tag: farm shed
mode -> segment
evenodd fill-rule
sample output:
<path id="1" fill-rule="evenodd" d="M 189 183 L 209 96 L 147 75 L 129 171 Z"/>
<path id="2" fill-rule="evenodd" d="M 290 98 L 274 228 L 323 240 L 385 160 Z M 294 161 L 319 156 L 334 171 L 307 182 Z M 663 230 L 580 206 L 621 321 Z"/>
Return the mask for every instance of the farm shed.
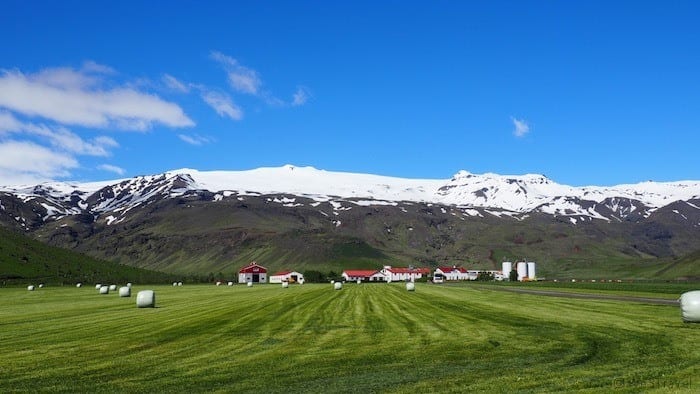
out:
<path id="1" fill-rule="evenodd" d="M 450 281 L 461 280 L 469 280 L 468 272 L 465 268 L 461 267 L 454 266 L 450 267 L 446 267 L 442 266 L 444 267 L 439 267 L 435 270 L 435 274 L 441 274 L 444 280 Z"/>
<path id="2" fill-rule="evenodd" d="M 380 272 L 386 276 L 388 281 L 405 281 L 409 280 L 411 281 L 422 278 L 424 275 L 429 277 L 430 273 L 430 269 L 426 268 L 401 268 L 388 266 L 384 266 L 384 268 Z"/>
<path id="3" fill-rule="evenodd" d="M 250 264 L 242 268 L 239 272 L 239 283 L 267 283 L 267 269 L 256 262 L 251 262 Z"/>
<path id="4" fill-rule="evenodd" d="M 379 271 L 375 270 L 344 270 L 342 273 L 343 278 L 347 281 L 358 281 L 356 280 L 365 281 L 372 281 L 370 282 L 379 281 L 386 281 L 386 276 Z"/>
<path id="5" fill-rule="evenodd" d="M 277 283 L 277 284 L 285 282 L 292 283 L 296 283 L 304 280 L 303 276 L 304 275 L 296 271 L 284 271 L 273 274 L 269 278 L 269 283 Z"/>

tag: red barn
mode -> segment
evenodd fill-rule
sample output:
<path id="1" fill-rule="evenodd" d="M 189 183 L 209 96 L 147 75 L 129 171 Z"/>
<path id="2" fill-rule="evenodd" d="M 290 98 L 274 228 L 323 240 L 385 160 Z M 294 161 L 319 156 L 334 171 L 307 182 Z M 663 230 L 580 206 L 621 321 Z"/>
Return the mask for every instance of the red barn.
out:
<path id="1" fill-rule="evenodd" d="M 251 262 L 250 264 L 242 268 L 239 272 L 239 283 L 245 283 L 249 282 L 258 283 L 267 283 L 267 269 L 256 262 Z"/>

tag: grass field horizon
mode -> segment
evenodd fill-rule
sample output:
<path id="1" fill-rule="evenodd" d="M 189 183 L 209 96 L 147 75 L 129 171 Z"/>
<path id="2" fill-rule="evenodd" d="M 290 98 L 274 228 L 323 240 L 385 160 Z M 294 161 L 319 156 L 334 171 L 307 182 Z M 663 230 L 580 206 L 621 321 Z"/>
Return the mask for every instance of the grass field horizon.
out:
<path id="1" fill-rule="evenodd" d="M 700 388 L 700 325 L 682 323 L 678 306 L 557 298 L 503 292 L 481 287 L 417 284 L 416 292 L 407 292 L 402 283 L 368 285 L 347 284 L 338 292 L 329 284 L 296 285 L 284 290 L 280 285 L 239 286 L 187 285 L 181 287 L 136 285 L 130 299 L 113 294 L 99 296 L 94 288 L 49 287 L 32 292 L 20 288 L 0 289 L 0 386 L 1 391 L 108 392 L 465 392 L 477 391 L 504 392 L 578 391 L 583 392 L 693 392 Z M 135 305 L 135 292 L 147 288 L 156 290 L 156 309 L 138 309 Z"/>

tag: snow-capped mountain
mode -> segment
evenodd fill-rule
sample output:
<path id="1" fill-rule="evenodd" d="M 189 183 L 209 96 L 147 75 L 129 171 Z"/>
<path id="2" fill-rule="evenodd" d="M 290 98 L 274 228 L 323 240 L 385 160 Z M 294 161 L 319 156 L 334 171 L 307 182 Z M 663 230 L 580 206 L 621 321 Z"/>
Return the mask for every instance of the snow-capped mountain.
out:
<path id="1" fill-rule="evenodd" d="M 17 216 L 17 221 L 57 219 L 64 216 L 88 213 L 97 216 L 109 213 L 109 222 L 125 217 L 129 210 L 157 200 L 207 192 L 213 202 L 234 196 L 286 195 L 284 200 L 272 200 L 286 206 L 298 206 L 291 196 L 307 199 L 311 203 L 332 202 L 334 207 L 361 205 L 397 205 L 403 203 L 426 203 L 452 207 L 469 216 L 488 214 L 523 219 L 533 212 L 568 218 L 573 223 L 593 219 L 608 221 L 636 220 L 648 217 L 655 211 L 676 202 L 683 202 L 687 209 L 700 211 L 700 181 L 653 182 L 607 187 L 575 187 L 558 184 L 541 175 L 508 176 L 493 174 L 473 174 L 463 170 L 446 180 L 400 178 L 375 175 L 325 171 L 313 168 L 287 165 L 276 168 L 262 168 L 245 171 L 201 171 L 190 169 L 175 170 L 161 174 L 111 181 L 87 183 L 55 182 L 29 186 L 0 186 L 0 211 L 4 210 L 13 198 L 32 206 L 31 218 Z"/>

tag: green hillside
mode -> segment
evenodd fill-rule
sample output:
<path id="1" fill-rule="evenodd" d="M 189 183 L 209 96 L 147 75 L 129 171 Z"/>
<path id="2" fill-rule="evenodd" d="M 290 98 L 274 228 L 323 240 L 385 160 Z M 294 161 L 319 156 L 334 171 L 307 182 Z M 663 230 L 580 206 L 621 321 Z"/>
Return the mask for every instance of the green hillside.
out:
<path id="1" fill-rule="evenodd" d="M 88 256 L 64 249 L 47 245 L 19 233 L 0 227 L 0 285 L 14 285 L 36 283 L 42 283 L 58 285 L 81 282 L 93 284 L 98 282 L 109 283 L 124 283 L 129 281 L 139 283 L 161 283 L 172 280 L 172 275 L 99 260 Z"/>

